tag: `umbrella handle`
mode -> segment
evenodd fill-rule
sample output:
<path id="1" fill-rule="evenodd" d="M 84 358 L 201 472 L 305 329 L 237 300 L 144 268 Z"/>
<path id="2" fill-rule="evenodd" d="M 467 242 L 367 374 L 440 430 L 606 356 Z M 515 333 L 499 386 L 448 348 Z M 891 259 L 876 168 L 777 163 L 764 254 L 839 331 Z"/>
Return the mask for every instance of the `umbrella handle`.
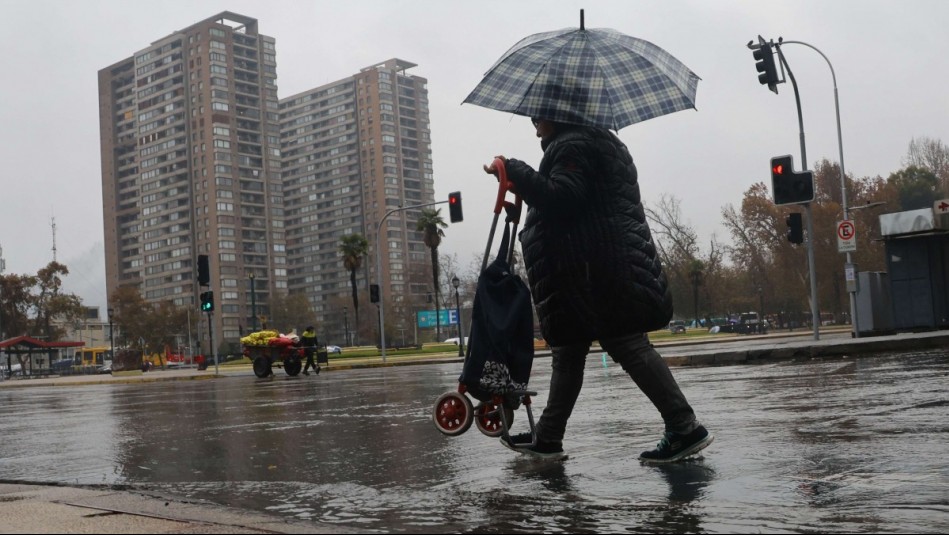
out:
<path id="1" fill-rule="evenodd" d="M 500 158 L 495 158 L 492 165 L 497 171 L 497 175 L 499 182 L 499 187 L 494 210 L 494 214 L 499 215 L 505 204 L 505 198 L 507 191 L 514 191 L 514 184 L 508 180 L 504 161 Z M 522 201 L 520 196 L 514 193 L 515 197 L 514 204 L 516 211 L 517 217 L 514 221 L 515 225 L 519 222 L 519 217 Z"/>

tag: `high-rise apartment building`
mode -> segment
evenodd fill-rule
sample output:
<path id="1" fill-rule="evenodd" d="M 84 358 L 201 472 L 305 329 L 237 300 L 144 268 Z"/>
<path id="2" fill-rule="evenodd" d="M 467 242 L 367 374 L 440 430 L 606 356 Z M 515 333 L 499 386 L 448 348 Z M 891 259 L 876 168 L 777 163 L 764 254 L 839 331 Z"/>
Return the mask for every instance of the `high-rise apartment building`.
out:
<path id="1" fill-rule="evenodd" d="M 239 340 L 240 328 L 255 325 L 250 305 L 256 302 L 257 316 L 266 315 L 269 294 L 288 290 L 282 183 L 280 177 L 280 134 L 276 74 L 275 39 L 259 34 L 257 20 L 230 12 L 224 12 L 162 38 L 125 59 L 99 71 L 101 150 L 107 287 L 109 299 L 120 286 L 136 286 L 148 302 L 171 301 L 178 305 L 196 306 L 199 289 L 195 274 L 198 254 L 210 256 L 216 342 Z M 207 329 L 202 330 L 202 350 L 209 350 Z"/>
<path id="2" fill-rule="evenodd" d="M 420 210 L 408 210 L 395 213 L 386 220 L 381 239 L 377 236 L 380 222 L 390 209 L 434 202 L 434 191 L 427 86 L 427 80 L 405 72 L 417 65 L 396 58 L 360 70 L 356 75 L 280 100 L 281 137 L 289 286 L 291 292 L 304 292 L 315 309 L 324 333 L 336 340 L 342 339 L 345 321 L 351 320 L 351 279 L 339 251 L 341 237 L 357 232 L 368 238 L 370 249 L 356 280 L 364 296 L 369 282 L 383 280 L 384 301 L 393 307 L 392 325 L 412 330 L 410 302 L 431 291 L 431 262 L 421 233 L 414 229 Z M 374 307 L 363 307 L 363 327 L 376 333 Z M 382 273 L 376 278 L 376 248 L 381 244 Z"/>

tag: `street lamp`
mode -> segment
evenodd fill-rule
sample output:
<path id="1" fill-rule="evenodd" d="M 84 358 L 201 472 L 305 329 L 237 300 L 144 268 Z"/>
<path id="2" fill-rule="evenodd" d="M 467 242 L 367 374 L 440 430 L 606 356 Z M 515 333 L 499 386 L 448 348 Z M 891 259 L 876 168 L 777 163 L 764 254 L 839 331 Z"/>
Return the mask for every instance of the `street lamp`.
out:
<path id="1" fill-rule="evenodd" d="M 108 317 L 110 330 L 109 334 L 110 340 L 110 355 L 114 364 L 115 359 L 114 354 L 114 346 L 113 323 L 114 309 L 110 307 L 107 310 Z"/>
<path id="2" fill-rule="evenodd" d="M 458 289 L 460 285 L 460 281 L 456 275 L 451 279 L 451 283 L 455 290 L 456 302 L 456 311 L 458 323 L 459 347 L 459 357 L 464 357 L 464 340 L 461 315 L 460 310 L 460 302 Z"/>
<path id="3" fill-rule="evenodd" d="M 249 276 L 251 288 L 251 307 L 252 319 L 253 333 L 258 331 L 257 321 L 256 304 L 256 295 L 255 274 L 251 271 L 248 276 Z"/>
<path id="4" fill-rule="evenodd" d="M 345 345 L 348 347 L 352 345 L 350 341 L 349 327 L 348 320 L 348 307 L 344 307 L 344 319 L 345 341 Z"/>

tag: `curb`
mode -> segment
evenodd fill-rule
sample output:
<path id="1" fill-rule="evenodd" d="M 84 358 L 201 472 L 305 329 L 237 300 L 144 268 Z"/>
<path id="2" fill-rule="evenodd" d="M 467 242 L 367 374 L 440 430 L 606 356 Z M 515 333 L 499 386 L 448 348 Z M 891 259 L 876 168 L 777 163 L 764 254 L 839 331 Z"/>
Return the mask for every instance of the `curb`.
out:
<path id="1" fill-rule="evenodd" d="M 870 339 L 864 338 L 830 344 L 814 345 L 807 343 L 792 346 L 714 351 L 697 355 L 664 357 L 670 366 L 711 366 L 805 359 L 846 357 L 855 355 L 870 356 L 877 354 L 910 350 L 920 350 L 941 349 L 949 347 L 949 334 L 924 337 L 888 339 Z"/>

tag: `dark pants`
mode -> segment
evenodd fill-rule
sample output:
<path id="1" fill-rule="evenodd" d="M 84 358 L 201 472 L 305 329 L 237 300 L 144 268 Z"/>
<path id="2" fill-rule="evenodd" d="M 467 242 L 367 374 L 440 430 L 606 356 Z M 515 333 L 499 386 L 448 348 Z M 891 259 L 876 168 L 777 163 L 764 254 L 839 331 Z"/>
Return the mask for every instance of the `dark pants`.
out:
<path id="1" fill-rule="evenodd" d="M 694 413 L 662 358 L 649 342 L 646 335 L 636 334 L 599 341 L 601 345 L 630 376 L 643 393 L 647 396 L 660 413 L 665 423 L 666 431 L 684 434 L 691 432 L 698 426 Z M 563 439 L 567 423 L 582 388 L 585 363 L 591 344 L 590 342 L 552 348 L 552 373 L 547 404 L 537 425 L 538 439 L 545 442 L 561 443 Z"/>
<path id="2" fill-rule="evenodd" d="M 305 350 L 306 362 L 304 367 L 303 372 L 307 372 L 309 368 L 317 370 L 317 366 L 314 362 L 314 351 L 310 350 Z"/>

